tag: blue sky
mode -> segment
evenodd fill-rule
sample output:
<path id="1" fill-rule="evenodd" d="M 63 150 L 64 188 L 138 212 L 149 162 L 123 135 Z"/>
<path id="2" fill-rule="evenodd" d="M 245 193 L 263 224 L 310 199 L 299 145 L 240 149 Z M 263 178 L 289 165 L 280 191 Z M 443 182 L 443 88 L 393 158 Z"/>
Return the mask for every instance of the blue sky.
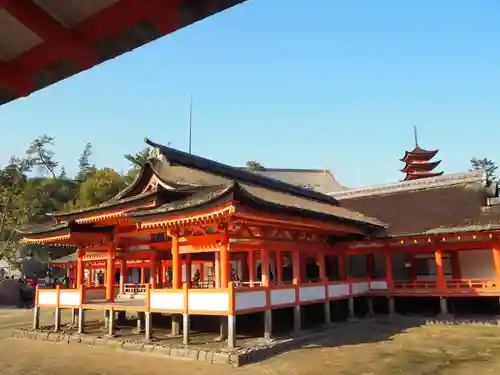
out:
<path id="1" fill-rule="evenodd" d="M 243 4 L 19 101 L 0 107 L 0 120 L 4 129 L 0 143 L 0 164 L 5 163 L 10 155 L 22 153 L 32 139 L 44 133 L 56 137 L 56 156 L 71 174 L 76 171 L 78 157 L 87 141 L 94 144 L 93 163 L 126 170 L 127 164 L 121 155 L 142 149 L 144 137 L 187 151 L 189 95 L 194 94 L 193 153 L 233 165 L 243 165 L 246 160 L 255 159 L 269 167 L 331 169 L 341 183 L 353 187 L 391 182 L 401 178 L 399 158 L 413 146 L 413 124 L 418 126 L 421 146 L 430 149 L 439 148 L 443 171 L 448 173 L 468 170 L 470 157 L 488 157 L 500 163 L 498 144 L 500 136 L 500 4 L 497 0 L 377 0 L 251 0 Z"/>

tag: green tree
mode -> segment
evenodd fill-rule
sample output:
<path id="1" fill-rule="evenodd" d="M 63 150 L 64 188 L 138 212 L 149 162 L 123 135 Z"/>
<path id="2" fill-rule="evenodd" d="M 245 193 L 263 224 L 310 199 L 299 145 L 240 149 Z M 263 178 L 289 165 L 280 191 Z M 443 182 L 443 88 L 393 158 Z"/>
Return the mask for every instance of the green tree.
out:
<path id="1" fill-rule="evenodd" d="M 496 173 L 496 169 L 497 171 L 498 167 L 495 162 L 487 158 L 479 159 L 475 158 L 471 158 L 471 171 L 484 170 L 486 173 L 486 177 L 488 182 L 490 182 L 496 179 L 497 178 Z"/>
<path id="2" fill-rule="evenodd" d="M 84 182 L 89 176 L 93 175 L 96 171 L 96 166 L 90 163 L 90 158 L 92 154 L 92 145 L 89 141 L 85 145 L 84 149 L 80 156 L 78 160 L 79 166 L 79 170 L 75 179 L 80 182 Z"/>
<path id="3" fill-rule="evenodd" d="M 265 167 L 260 163 L 254 160 L 250 160 L 246 162 L 246 169 L 252 171 L 261 171 L 265 170 Z"/>
<path id="4" fill-rule="evenodd" d="M 54 145 L 54 138 L 46 135 L 42 135 L 31 142 L 31 143 L 27 151 L 27 159 L 32 166 L 37 168 L 43 175 L 50 174 L 53 178 L 57 178 L 56 175 L 56 169 L 60 163 L 54 160 L 54 152 L 49 148 Z"/>
<path id="5" fill-rule="evenodd" d="M 0 169 L 0 259 L 7 259 L 10 263 L 14 264 L 19 252 L 21 246 L 18 241 L 16 228 L 26 224 L 29 220 L 39 212 L 40 208 L 37 189 L 32 185 L 26 175 L 31 169 L 31 163 L 26 159 L 21 159 L 13 157 L 5 168 Z"/>
<path id="6" fill-rule="evenodd" d="M 91 207 L 105 202 L 113 197 L 126 186 L 126 179 L 111 168 L 104 168 L 96 171 L 94 175 L 81 184 L 80 183 L 78 196 L 74 204 L 74 208 L 80 208 Z"/>

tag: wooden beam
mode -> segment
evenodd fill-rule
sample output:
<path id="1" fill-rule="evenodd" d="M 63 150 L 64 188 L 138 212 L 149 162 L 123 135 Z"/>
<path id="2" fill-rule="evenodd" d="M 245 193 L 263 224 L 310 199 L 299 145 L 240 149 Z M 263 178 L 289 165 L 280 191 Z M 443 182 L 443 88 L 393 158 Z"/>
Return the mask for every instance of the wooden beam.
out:
<path id="1" fill-rule="evenodd" d="M 87 44 L 81 40 L 65 27 L 46 12 L 41 7 L 31 0 L 0 0 L 0 7 L 3 7 L 6 11 L 20 22 L 30 29 L 53 48 L 63 51 L 69 59 L 77 63 L 83 69 L 90 68 L 98 62 L 98 57 L 96 52 Z"/>
<path id="2" fill-rule="evenodd" d="M 35 83 L 33 78 L 13 64 L 0 61 L 0 86 L 13 93 L 18 95 L 22 97 L 29 95 L 35 88 Z"/>

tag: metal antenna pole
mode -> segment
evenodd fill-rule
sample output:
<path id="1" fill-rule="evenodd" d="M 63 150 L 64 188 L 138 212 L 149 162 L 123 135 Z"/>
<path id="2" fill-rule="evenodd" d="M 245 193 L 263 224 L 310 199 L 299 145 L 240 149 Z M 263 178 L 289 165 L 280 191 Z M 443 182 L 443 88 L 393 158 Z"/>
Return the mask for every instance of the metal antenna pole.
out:
<path id="1" fill-rule="evenodd" d="M 192 152 L 192 125 L 193 107 L 193 97 L 191 93 L 190 97 L 190 101 L 189 118 L 189 154 L 193 153 Z"/>

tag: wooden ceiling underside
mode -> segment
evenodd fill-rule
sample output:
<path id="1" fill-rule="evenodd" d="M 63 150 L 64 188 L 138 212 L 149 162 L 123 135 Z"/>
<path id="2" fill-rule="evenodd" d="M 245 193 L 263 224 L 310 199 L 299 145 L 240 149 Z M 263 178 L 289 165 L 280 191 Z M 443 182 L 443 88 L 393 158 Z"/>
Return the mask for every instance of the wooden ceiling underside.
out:
<path id="1" fill-rule="evenodd" d="M 27 96 L 33 92 L 122 54 L 235 5 L 246 0 L 57 0 L 0 0 L 0 105 L 21 97 Z"/>

